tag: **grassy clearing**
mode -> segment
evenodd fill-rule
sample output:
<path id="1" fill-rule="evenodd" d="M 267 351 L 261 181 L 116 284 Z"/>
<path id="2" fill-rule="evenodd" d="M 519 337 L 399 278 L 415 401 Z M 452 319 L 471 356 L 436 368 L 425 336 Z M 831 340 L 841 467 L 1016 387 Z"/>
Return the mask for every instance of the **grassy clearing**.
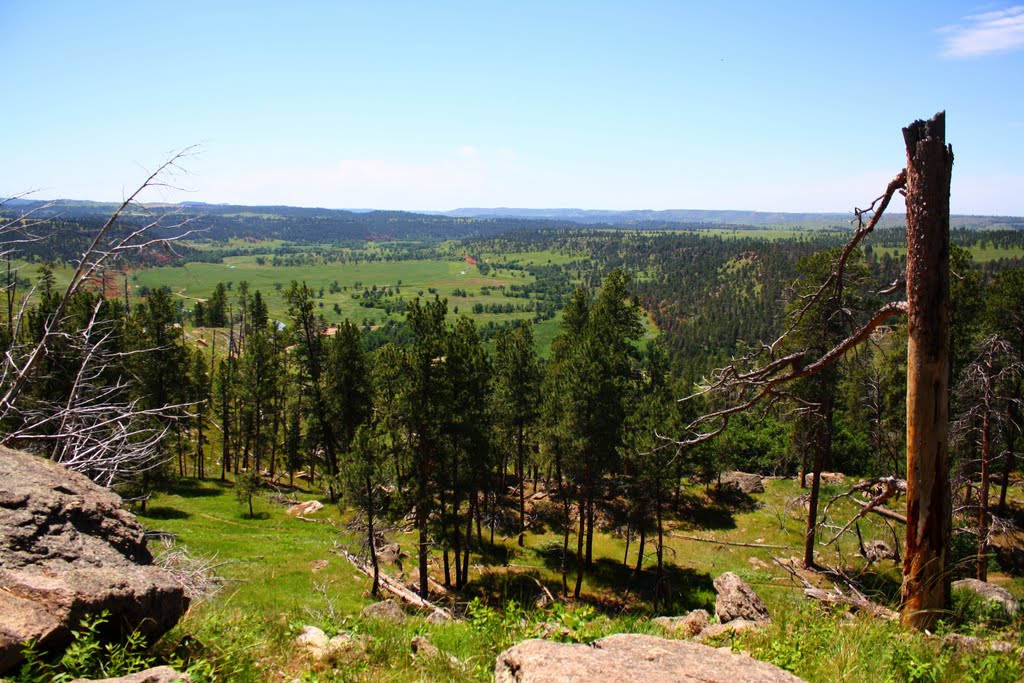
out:
<path id="1" fill-rule="evenodd" d="M 198 680 L 263 681 L 339 681 L 490 680 L 495 655 L 520 639 L 544 636 L 583 643 L 614 632 L 661 632 L 647 620 L 654 581 L 651 554 L 639 581 L 631 578 L 632 568 L 622 564 L 626 541 L 620 534 L 600 533 L 595 538 L 595 569 L 584 582 L 584 600 L 535 608 L 540 582 L 557 595 L 560 534 L 544 527 L 528 535 L 525 549 L 499 534 L 483 555 L 474 555 L 469 585 L 453 604 L 462 621 L 434 626 L 415 616 L 403 625 L 365 620 L 358 614 L 370 601 L 368 580 L 332 551 L 335 543 L 356 547 L 339 507 L 328 504 L 308 522 L 288 516 L 283 505 L 264 498 L 257 500 L 254 519 L 235 498 L 229 482 L 183 482 L 153 499 L 141 519 L 148 528 L 173 532 L 190 553 L 214 558 L 227 585 L 216 597 L 192 609 L 165 642 L 193 655 Z M 754 586 L 773 612 L 775 623 L 765 632 L 727 638 L 721 642 L 786 668 L 811 681 L 1012 681 L 1024 673 L 1015 654 L 958 654 L 941 648 L 937 639 L 906 633 L 896 624 L 865 618 L 849 619 L 804 602 L 800 588 L 772 559 L 801 556 L 803 534 L 802 509 L 791 501 L 802 492 L 794 481 L 768 481 L 765 495 L 722 497 L 699 486 L 686 488 L 667 543 L 668 572 L 674 590 L 674 614 L 699 607 L 714 613 L 713 578 L 733 570 Z M 855 538 L 820 547 L 819 563 L 844 567 L 875 600 L 891 603 L 899 590 L 899 568 L 889 560 L 867 569 L 857 554 Z M 370 636 L 365 648 L 330 663 L 313 663 L 292 644 L 304 624 L 318 625 L 331 635 L 339 632 Z M 443 657 L 412 658 L 409 641 L 416 635 L 426 636 L 442 651 Z M 865 538 L 891 538 L 885 525 L 866 518 L 860 525 Z M 962 617 L 975 632 L 992 633 L 982 620 Z M 1019 580 L 994 577 L 1017 595 L 1023 592 Z M 833 519 L 844 521 L 853 509 L 833 506 Z M 288 495 L 301 499 L 315 498 L 315 493 L 302 490 Z M 637 545 L 634 537 L 628 560 L 635 565 Z M 411 553 L 411 536 L 396 539 Z M 398 566 L 383 567 L 391 575 L 404 576 Z M 734 542 L 782 548 L 743 547 Z M 406 580 L 413 560 L 405 560 Z M 839 490 L 825 488 L 826 498 Z"/>
<path id="2" fill-rule="evenodd" d="M 986 243 L 971 245 L 967 248 L 976 264 L 981 264 L 1005 258 L 1017 258 L 1024 257 L 1024 249 L 1014 247 L 1004 248 L 986 241 Z M 884 253 L 894 258 L 903 258 L 906 254 L 906 247 L 893 247 L 873 246 L 875 254 L 880 259 Z"/>

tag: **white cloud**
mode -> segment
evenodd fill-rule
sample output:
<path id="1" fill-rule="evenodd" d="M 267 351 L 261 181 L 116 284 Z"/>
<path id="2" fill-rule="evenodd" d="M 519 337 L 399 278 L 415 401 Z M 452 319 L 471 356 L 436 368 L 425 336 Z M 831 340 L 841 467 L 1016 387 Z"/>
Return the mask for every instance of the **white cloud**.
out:
<path id="1" fill-rule="evenodd" d="M 967 58 L 1024 49 L 1024 5 L 1017 5 L 1004 10 L 990 12 L 964 17 L 963 23 L 943 28 L 939 31 L 946 35 L 942 56 L 953 58 Z"/>

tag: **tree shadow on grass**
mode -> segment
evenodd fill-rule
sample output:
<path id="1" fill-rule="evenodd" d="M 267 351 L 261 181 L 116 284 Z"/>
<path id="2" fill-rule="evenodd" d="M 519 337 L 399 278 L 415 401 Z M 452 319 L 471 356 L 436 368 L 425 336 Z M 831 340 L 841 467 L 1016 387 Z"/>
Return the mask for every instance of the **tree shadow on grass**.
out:
<path id="1" fill-rule="evenodd" d="M 143 518 L 157 520 L 187 519 L 191 517 L 191 513 L 168 506 L 155 506 L 149 505 L 145 512 L 138 513 L 138 516 Z"/>
<path id="2" fill-rule="evenodd" d="M 560 581 L 546 578 L 540 569 L 525 568 L 491 567 L 484 569 L 474 576 L 462 593 L 462 598 L 471 599 L 475 597 L 492 606 L 504 605 L 513 600 L 520 605 L 528 607 L 540 603 L 547 597 L 546 592 L 556 597 L 561 593 Z"/>
<path id="3" fill-rule="evenodd" d="M 599 558 L 594 560 L 592 568 L 586 571 L 586 579 L 591 585 L 606 589 L 613 589 L 621 595 L 623 600 L 636 597 L 649 604 L 653 602 L 658 580 L 655 561 L 647 562 L 638 577 L 634 573 L 635 565 L 629 566 L 611 558 Z M 668 613 L 680 613 L 699 608 L 713 608 L 715 592 L 710 574 L 674 564 L 666 558 L 663 575 L 664 585 L 669 587 L 669 605 L 661 611 Z M 547 568 L 553 571 L 560 571 L 561 561 L 561 548 L 552 546 L 538 551 Z M 569 575 L 570 590 L 575 580 L 576 553 L 570 548 L 566 559 Z M 600 610 L 605 603 L 598 600 L 594 606 Z M 620 611 L 621 605 L 604 611 Z"/>
<path id="4" fill-rule="evenodd" d="M 712 488 L 705 497 L 691 493 L 685 493 L 680 496 L 674 518 L 696 529 L 713 530 L 727 530 L 736 528 L 735 514 L 750 511 L 757 508 L 757 502 L 747 494 L 727 489 L 720 491 Z"/>
<path id="5" fill-rule="evenodd" d="M 222 495 L 224 491 L 232 489 L 234 485 L 230 482 L 222 482 L 218 480 L 205 480 L 201 481 L 189 478 L 177 478 L 168 484 L 166 491 L 168 493 L 188 498 L 211 497 Z"/>
<path id="6" fill-rule="evenodd" d="M 510 563 L 516 552 L 513 548 L 501 543 L 490 543 L 485 539 L 482 545 L 477 545 L 477 540 L 474 536 L 472 552 L 480 556 L 480 562 L 486 566 L 506 566 Z"/>

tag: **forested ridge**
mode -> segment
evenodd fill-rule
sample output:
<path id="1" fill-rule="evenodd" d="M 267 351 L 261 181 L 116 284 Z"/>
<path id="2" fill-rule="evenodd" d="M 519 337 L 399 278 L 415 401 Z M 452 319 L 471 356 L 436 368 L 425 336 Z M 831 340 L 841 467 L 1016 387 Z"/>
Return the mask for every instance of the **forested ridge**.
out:
<path id="1" fill-rule="evenodd" d="M 544 221 L 516 221 L 516 230 L 497 232 L 503 218 L 461 234 L 446 217 L 418 217 L 380 212 L 337 240 L 327 240 L 314 214 L 273 218 L 218 217 L 216 227 L 154 252 L 127 251 L 109 261 L 124 286 L 87 283 L 63 303 L 55 274 L 74 266 L 99 219 L 43 216 L 35 228 L 47 237 L 8 250 L 7 304 L 1 340 L 14 369 L 48 338 L 14 407 L 3 414 L 4 443 L 49 455 L 136 500 L 143 511 L 149 499 L 188 480 L 229 484 L 253 519 L 253 501 L 265 490 L 316 491 L 348 512 L 348 530 L 376 575 L 381 547 L 401 537 L 416 568 L 415 589 L 429 599 L 432 578 L 449 591 L 474 590 L 470 566 L 500 551 L 504 538 L 522 548 L 544 534 L 537 556 L 557 581 L 550 589 L 564 598 L 586 599 L 586 587 L 609 572 L 602 548 L 609 534 L 626 542 L 622 564 L 645 609 L 667 613 L 690 600 L 669 537 L 684 519 L 721 514 L 733 500 L 720 483 L 731 470 L 795 478 L 803 487 L 823 471 L 894 482 L 904 478 L 906 323 L 891 321 L 820 376 L 794 383 L 780 399 L 734 417 L 716 437 L 685 443 L 694 418 L 723 408 L 722 397 L 698 396 L 711 370 L 734 362 L 742 372 L 745 354 L 788 333 L 783 350 L 827 351 L 879 307 L 899 299 L 907 249 L 900 230 L 879 230 L 845 263 L 842 300 L 804 304 L 838 262 L 848 230 L 797 231 L 769 238 L 754 231 L 594 230 Z M 950 326 L 952 353 L 955 497 L 962 502 L 953 550 L 959 575 L 978 574 L 997 558 L 978 519 L 978 471 L 1000 472 L 995 503 L 981 514 L 1000 530 L 1012 522 L 1007 492 L 1020 444 L 1021 378 L 1014 365 L 1024 359 L 1024 232 L 953 230 Z M 263 291 L 229 269 L 202 296 L 186 295 L 149 278 L 195 265 L 228 265 L 266 276 L 308 268 L 325 286 L 295 278 Z M 403 283 L 396 269 L 427 263 L 456 268 L 447 284 Z M 387 275 L 387 284 L 332 275 L 371 265 Z M 817 521 L 817 489 L 808 501 L 815 534 L 837 528 L 826 515 Z M 141 223 L 131 214 L 113 232 L 115 238 L 131 234 Z M 542 347 L 536 336 L 552 325 L 554 338 Z M 809 554 L 823 553 L 810 535 Z M 987 450 L 978 446 L 983 420 Z M 153 285 L 130 287 L 136 276 Z M 977 412 L 981 395 L 990 412 Z"/>

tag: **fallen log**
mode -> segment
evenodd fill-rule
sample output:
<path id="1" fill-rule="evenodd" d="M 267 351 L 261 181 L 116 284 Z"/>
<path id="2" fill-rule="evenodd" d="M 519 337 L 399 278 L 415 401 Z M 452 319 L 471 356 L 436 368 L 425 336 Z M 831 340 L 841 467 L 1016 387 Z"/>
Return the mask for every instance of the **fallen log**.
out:
<path id="1" fill-rule="evenodd" d="M 804 589 L 804 594 L 808 597 L 825 603 L 842 605 L 848 607 L 853 611 L 864 611 L 874 616 L 890 620 L 895 620 L 899 618 L 899 614 L 895 611 L 872 602 L 860 596 L 843 593 L 837 588 L 833 591 L 829 591 L 819 588 L 811 587 Z"/>
<path id="2" fill-rule="evenodd" d="M 874 616 L 889 620 L 895 620 L 899 618 L 899 613 L 873 602 L 862 593 L 838 570 L 833 570 L 831 574 L 841 576 L 849 592 L 842 591 L 839 587 L 834 585 L 832 590 L 828 590 L 814 586 L 792 567 L 777 558 L 772 558 L 776 563 L 794 578 L 802 584 L 805 596 L 818 601 L 848 607 L 852 612 L 863 611 Z M 820 574 L 825 572 L 816 572 Z"/>
<path id="3" fill-rule="evenodd" d="M 379 572 L 378 576 L 380 587 L 392 595 L 413 606 L 430 611 L 433 614 L 438 614 L 446 620 L 451 620 L 455 618 L 450 610 L 436 605 L 406 588 L 398 581 L 383 572 Z M 339 548 L 333 551 L 348 560 L 355 568 L 369 577 L 373 578 L 373 570 L 371 566 L 350 553 Z"/>
<path id="4" fill-rule="evenodd" d="M 672 538 L 731 546 L 760 548 L 785 550 L 790 549 L 789 546 L 741 542 L 723 541 L 710 538 L 705 538 L 668 532 L 666 535 Z"/>

